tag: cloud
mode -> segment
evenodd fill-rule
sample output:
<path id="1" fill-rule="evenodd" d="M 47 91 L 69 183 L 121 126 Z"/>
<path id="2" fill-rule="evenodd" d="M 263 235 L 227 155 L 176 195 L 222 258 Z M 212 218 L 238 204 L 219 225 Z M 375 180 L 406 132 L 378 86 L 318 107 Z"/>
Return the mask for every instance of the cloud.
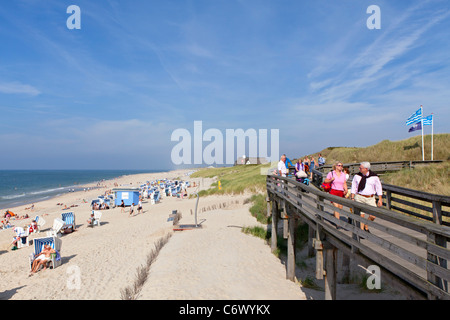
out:
<path id="1" fill-rule="evenodd" d="M 11 82 L 9 83 L 0 83 L 0 93 L 9 94 L 22 94 L 34 96 L 41 94 L 41 92 L 36 88 L 32 86 L 27 84 L 23 84 L 19 82 Z"/>

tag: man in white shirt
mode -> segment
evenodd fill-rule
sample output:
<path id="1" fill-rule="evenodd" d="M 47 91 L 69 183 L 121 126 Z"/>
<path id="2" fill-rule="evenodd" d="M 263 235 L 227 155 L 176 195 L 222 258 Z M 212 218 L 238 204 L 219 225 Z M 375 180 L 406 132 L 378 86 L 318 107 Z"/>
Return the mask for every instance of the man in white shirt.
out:
<path id="1" fill-rule="evenodd" d="M 381 182 L 379 178 L 374 172 L 370 171 L 370 162 L 362 162 L 359 167 L 360 173 L 355 175 L 352 181 L 351 194 L 351 199 L 361 203 L 368 204 L 368 205 L 381 207 L 383 205 L 382 200 L 382 187 Z M 361 229 L 369 231 L 367 225 L 361 223 Z M 370 215 L 369 220 L 373 221 L 376 217 Z M 378 197 L 378 202 L 374 199 L 376 194 Z M 361 217 L 365 217 L 363 213 L 361 213 Z"/>
<path id="2" fill-rule="evenodd" d="M 286 156 L 287 155 L 283 154 L 278 164 L 278 174 L 284 177 L 286 177 L 287 172 L 286 163 Z"/>

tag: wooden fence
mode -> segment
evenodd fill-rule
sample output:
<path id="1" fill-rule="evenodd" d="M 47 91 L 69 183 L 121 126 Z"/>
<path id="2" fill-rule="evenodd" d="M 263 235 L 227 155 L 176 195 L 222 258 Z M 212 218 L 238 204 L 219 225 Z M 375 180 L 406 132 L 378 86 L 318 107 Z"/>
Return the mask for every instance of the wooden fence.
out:
<path id="1" fill-rule="evenodd" d="M 450 273 L 447 262 L 450 258 L 448 243 L 450 239 L 450 228 L 440 224 L 406 215 L 384 208 L 372 207 L 347 199 L 334 196 L 299 182 L 292 178 L 267 175 L 268 211 L 272 213 L 272 229 L 271 248 L 276 251 L 279 219 L 283 220 L 283 235 L 287 239 L 288 249 L 286 268 L 286 277 L 291 280 L 295 280 L 295 234 L 298 221 L 301 220 L 309 225 L 309 236 L 308 245 L 310 253 L 316 253 L 316 279 L 325 279 L 325 299 L 336 299 L 337 274 L 341 276 L 349 273 L 351 262 L 356 262 L 364 266 L 377 266 L 380 271 L 381 280 L 395 284 L 395 288 L 414 299 L 450 299 L 448 284 Z M 343 255 L 341 265 L 337 267 L 337 254 L 340 250 Z M 367 224 L 372 232 L 368 233 L 360 228 L 361 223 Z M 342 210 L 332 206 L 331 201 L 344 205 Z M 340 219 L 334 218 L 333 211 L 340 212 Z M 367 215 L 375 216 L 375 221 L 368 220 Z M 365 218 L 360 214 L 365 212 Z"/>
<path id="2" fill-rule="evenodd" d="M 415 217 L 433 222 L 440 225 L 450 226 L 450 197 L 448 196 L 434 194 L 383 183 L 383 197 L 386 208 L 404 213 Z M 399 170 L 407 168 L 414 168 L 421 165 L 426 165 L 430 163 L 438 163 L 442 160 L 435 160 L 433 161 L 408 161 L 386 162 L 379 162 L 371 163 L 371 170 L 379 174 L 391 171 Z M 318 188 L 324 179 L 323 177 L 331 168 L 331 166 L 323 166 L 312 170 L 313 176 L 313 182 Z M 359 171 L 359 163 L 344 164 L 344 166 L 349 168 L 351 176 Z M 352 178 L 350 178 L 347 183 L 350 187 Z"/>

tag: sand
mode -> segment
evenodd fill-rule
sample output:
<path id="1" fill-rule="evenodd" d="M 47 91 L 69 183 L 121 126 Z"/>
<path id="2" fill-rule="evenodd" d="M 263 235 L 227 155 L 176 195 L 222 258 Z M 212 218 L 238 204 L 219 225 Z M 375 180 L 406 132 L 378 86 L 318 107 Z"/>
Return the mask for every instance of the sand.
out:
<path id="1" fill-rule="evenodd" d="M 242 205 L 246 195 L 231 197 L 208 197 L 200 200 L 197 218 L 202 229 L 174 232 L 172 221 L 167 221 L 171 212 L 176 209 L 182 213 L 181 223 L 194 223 L 196 198 L 180 199 L 163 197 L 161 203 L 152 205 L 149 201 L 143 201 L 143 213 L 130 217 L 127 208 L 124 214 L 119 207 L 102 211 L 102 226 L 88 229 L 86 221 L 91 213 L 90 201 L 105 191 L 114 187 L 114 183 L 136 186 L 148 180 L 181 177 L 190 170 L 180 170 L 175 172 L 133 175 L 103 182 L 104 188 L 83 192 L 75 192 L 35 204 L 35 211 L 25 210 L 28 205 L 10 209 L 20 216 L 27 213 L 32 217 L 41 214 L 46 221 L 41 234 L 33 234 L 31 238 L 44 236 L 52 226 L 54 218 L 69 210 L 64 210 L 56 203 L 63 203 L 68 206 L 78 205 L 70 209 L 76 214 L 77 231 L 62 236 L 62 264 L 58 268 L 43 270 L 29 277 L 28 257 L 33 251 L 33 245 L 13 251 L 7 248 L 13 237 L 12 229 L 0 230 L 0 272 L 2 280 L 0 299 L 22 300 L 27 299 L 121 299 L 121 290 L 135 281 L 137 268 L 144 263 L 155 242 L 168 233 L 173 235 L 151 267 L 149 277 L 142 290 L 141 299 L 306 299 L 298 285 L 285 279 L 284 265 L 271 252 L 262 239 L 243 234 L 238 226 L 250 226 L 259 224 L 248 212 L 248 205 Z M 209 187 L 211 179 L 189 179 L 201 185 L 200 189 Z M 224 203 L 229 205 L 227 209 L 205 211 L 210 207 Z M 16 227 L 31 223 L 30 219 L 11 221 Z M 188 193 L 194 192 L 194 188 L 189 188 Z"/>
<path id="2" fill-rule="evenodd" d="M 30 205 L 10 209 L 19 216 L 27 213 L 32 217 L 39 215 L 44 217 L 46 224 L 40 234 L 33 234 L 30 238 L 43 237 L 52 226 L 54 219 L 66 211 L 58 203 L 76 206 L 70 209 L 76 214 L 77 231 L 62 236 L 62 265 L 54 269 L 47 269 L 30 276 L 28 258 L 33 251 L 33 245 L 13 251 L 7 248 L 13 237 L 12 229 L 0 230 L 0 272 L 1 276 L 0 299 L 23 300 L 34 299 L 55 300 L 95 300 L 99 299 L 120 300 L 122 290 L 135 282 L 137 268 L 145 264 L 147 256 L 152 250 L 156 241 L 170 233 L 171 237 L 151 266 L 148 278 L 141 290 L 138 299 L 150 300 L 289 300 L 324 299 L 323 291 L 304 288 L 297 282 L 287 281 L 284 261 L 271 253 L 270 246 L 262 239 L 241 232 L 241 226 L 262 226 L 248 211 L 250 205 L 243 202 L 250 195 L 226 196 L 209 196 L 199 200 L 197 221 L 201 228 L 174 232 L 172 222 L 167 220 L 173 209 L 182 213 L 181 224 L 195 224 L 195 198 L 185 199 L 164 196 L 159 204 L 152 204 L 148 201 L 143 201 L 143 213 L 130 217 L 127 209 L 123 213 L 120 207 L 102 211 L 102 226 L 89 228 L 86 221 L 91 213 L 90 200 L 113 188 L 114 184 L 136 186 L 150 180 L 166 178 L 173 179 L 179 177 L 187 180 L 186 173 L 191 170 L 180 170 L 170 172 L 132 175 L 106 181 L 100 189 L 70 193 L 53 199 L 37 203 L 33 212 L 24 209 Z M 354 285 L 338 286 L 338 299 L 397 299 L 401 297 L 390 291 L 375 295 L 360 292 Z M 189 188 L 188 193 L 207 188 L 214 179 L 197 178 L 188 180 L 200 184 L 200 188 Z M 313 259 L 306 260 L 307 270 L 299 269 L 298 278 L 314 272 Z M 12 221 L 16 227 L 31 223 L 30 219 Z"/>

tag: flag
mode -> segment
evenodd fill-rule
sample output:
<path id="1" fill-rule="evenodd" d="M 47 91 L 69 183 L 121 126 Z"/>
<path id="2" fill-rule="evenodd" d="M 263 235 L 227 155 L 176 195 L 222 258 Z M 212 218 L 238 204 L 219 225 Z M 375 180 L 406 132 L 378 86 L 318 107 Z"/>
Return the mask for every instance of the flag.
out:
<path id="1" fill-rule="evenodd" d="M 416 123 L 410 128 L 409 128 L 408 132 L 412 132 L 417 130 L 421 130 L 422 128 L 421 121 L 420 121 Z"/>
<path id="2" fill-rule="evenodd" d="M 423 125 L 432 125 L 433 123 L 433 115 L 429 115 L 429 116 L 423 118 Z"/>
<path id="3" fill-rule="evenodd" d="M 408 118 L 406 122 L 406 125 L 410 125 L 419 121 L 421 121 L 422 117 L 422 108 L 420 108 Z"/>

